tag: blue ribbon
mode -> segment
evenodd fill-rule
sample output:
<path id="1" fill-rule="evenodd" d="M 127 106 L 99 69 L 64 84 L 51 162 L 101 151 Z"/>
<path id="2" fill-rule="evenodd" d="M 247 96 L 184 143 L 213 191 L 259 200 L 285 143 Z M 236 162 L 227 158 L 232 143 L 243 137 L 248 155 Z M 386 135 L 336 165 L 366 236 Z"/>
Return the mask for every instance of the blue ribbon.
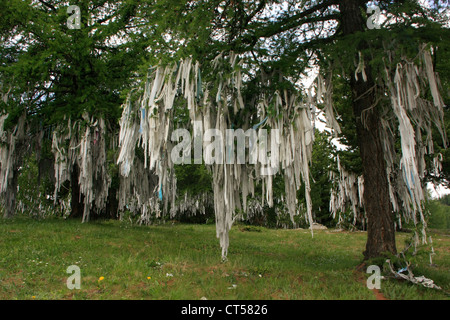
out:
<path id="1" fill-rule="evenodd" d="M 259 123 L 253 126 L 252 128 L 255 130 L 265 122 L 268 118 L 268 116 L 266 116 L 266 118 Z"/>
<path id="2" fill-rule="evenodd" d="M 144 120 L 145 120 L 145 116 L 146 110 L 145 108 L 141 108 L 141 119 L 139 133 L 142 133 L 143 131 L 142 125 Z"/>

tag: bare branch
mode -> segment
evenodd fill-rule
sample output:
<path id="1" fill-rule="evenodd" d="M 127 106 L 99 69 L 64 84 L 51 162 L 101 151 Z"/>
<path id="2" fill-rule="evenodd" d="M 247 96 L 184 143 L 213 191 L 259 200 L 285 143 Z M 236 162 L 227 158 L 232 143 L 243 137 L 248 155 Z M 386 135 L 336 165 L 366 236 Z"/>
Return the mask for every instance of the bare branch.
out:
<path id="1" fill-rule="evenodd" d="M 57 11 L 57 10 L 53 5 L 42 0 L 39 0 L 39 2 L 48 8 L 55 12 Z"/>

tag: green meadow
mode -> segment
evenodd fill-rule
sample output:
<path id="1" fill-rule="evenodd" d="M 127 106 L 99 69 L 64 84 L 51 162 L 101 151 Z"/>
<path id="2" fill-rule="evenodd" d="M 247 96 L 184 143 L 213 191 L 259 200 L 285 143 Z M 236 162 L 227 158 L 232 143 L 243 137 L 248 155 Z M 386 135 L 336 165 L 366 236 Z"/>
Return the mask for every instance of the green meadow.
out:
<path id="1" fill-rule="evenodd" d="M 430 289 L 387 276 L 381 280 L 381 289 L 376 292 L 367 288 L 366 282 L 369 275 L 361 265 L 366 237 L 366 232 L 346 232 L 334 230 L 315 230 L 313 237 L 308 229 L 289 230 L 235 225 L 230 232 L 230 245 L 227 261 L 221 261 L 220 248 L 214 225 L 207 225 L 171 223 L 149 226 L 140 226 L 121 221 L 95 221 L 83 224 L 76 220 L 53 218 L 42 220 L 20 217 L 0 221 L 0 300 L 50 300 L 83 299 L 98 300 L 121 299 L 131 300 L 152 299 L 176 300 L 197 299 L 219 300 L 342 299 L 448 299 L 450 288 L 450 240 L 448 232 L 432 233 L 434 252 L 433 265 L 430 266 L 428 251 L 414 258 L 414 274 L 432 278 L 443 290 Z M 72 274 L 66 271 L 71 264 L 80 267 L 80 289 L 69 289 L 66 282 Z M 403 248 L 410 235 L 406 233 L 397 233 L 398 250 Z"/>

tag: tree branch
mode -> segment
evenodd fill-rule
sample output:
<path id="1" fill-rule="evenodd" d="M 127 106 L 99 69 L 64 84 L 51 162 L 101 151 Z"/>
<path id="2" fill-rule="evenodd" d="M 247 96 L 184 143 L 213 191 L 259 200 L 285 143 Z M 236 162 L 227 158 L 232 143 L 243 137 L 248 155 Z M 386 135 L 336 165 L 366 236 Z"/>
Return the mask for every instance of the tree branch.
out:
<path id="1" fill-rule="evenodd" d="M 55 12 L 57 11 L 55 7 L 53 5 L 46 2 L 42 0 L 39 0 L 39 2 L 48 8 L 49 8 Z"/>
<path id="2" fill-rule="evenodd" d="M 266 0 L 261 0 L 257 8 L 249 15 L 247 17 L 243 25 L 244 29 L 248 24 L 256 15 L 258 13 L 262 10 L 263 10 L 266 4 Z"/>
<path id="3" fill-rule="evenodd" d="M 313 17 L 307 17 L 315 12 L 326 9 L 330 6 L 339 4 L 339 0 L 328 0 L 318 4 L 310 8 L 290 17 L 272 24 L 266 25 L 265 27 L 255 31 L 254 33 L 242 41 L 251 45 L 254 45 L 260 37 L 261 38 L 270 37 L 275 35 L 298 27 L 307 23 L 309 23 L 339 19 L 341 14 L 336 13 L 325 16 L 322 15 Z"/>

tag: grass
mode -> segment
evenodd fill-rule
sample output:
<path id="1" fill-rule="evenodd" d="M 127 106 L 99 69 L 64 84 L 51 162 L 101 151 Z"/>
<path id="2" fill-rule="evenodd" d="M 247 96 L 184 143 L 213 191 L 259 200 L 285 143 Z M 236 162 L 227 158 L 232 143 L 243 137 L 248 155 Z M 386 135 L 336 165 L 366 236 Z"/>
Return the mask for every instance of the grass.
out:
<path id="1" fill-rule="evenodd" d="M 280 299 L 375 299 L 376 295 L 366 287 L 367 274 L 355 270 L 360 265 L 367 234 L 363 232 L 333 232 L 329 230 L 316 230 L 312 238 L 309 230 L 277 230 L 261 228 L 251 229 L 236 225 L 231 229 L 228 261 L 222 262 L 214 225 L 167 224 L 156 226 L 137 226 L 118 221 L 98 221 L 82 224 L 78 221 L 52 218 L 44 220 L 17 217 L 11 220 L 0 220 L 0 300 L 25 299 L 197 299 L 257 300 Z M 433 260 L 437 267 L 427 266 L 428 256 L 418 259 L 417 271 L 431 278 L 447 292 L 450 290 L 450 258 L 448 234 L 440 232 L 433 237 L 436 254 Z M 448 299 L 448 295 L 441 291 L 430 289 L 395 280 L 382 280 L 381 293 L 388 299 Z M 66 272 L 70 265 L 77 265 L 81 271 L 81 289 L 68 289 L 66 283 L 71 274 Z M 399 249 L 408 235 L 398 234 Z"/>

